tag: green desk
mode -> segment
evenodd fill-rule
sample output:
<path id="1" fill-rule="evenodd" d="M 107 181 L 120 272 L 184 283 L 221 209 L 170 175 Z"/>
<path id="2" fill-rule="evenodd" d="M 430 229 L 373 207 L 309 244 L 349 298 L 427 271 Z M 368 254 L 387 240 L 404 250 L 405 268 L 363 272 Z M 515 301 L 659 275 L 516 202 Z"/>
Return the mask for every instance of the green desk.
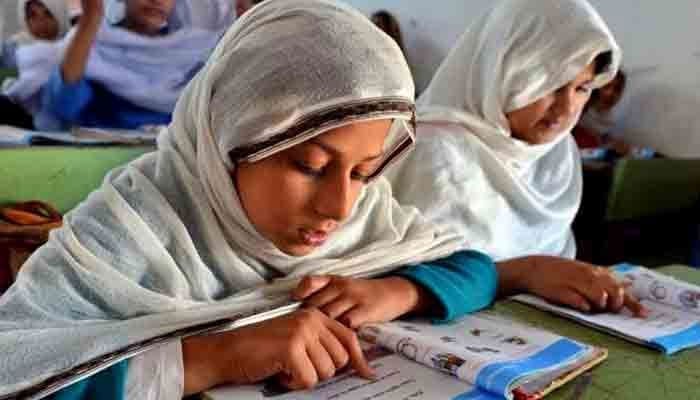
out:
<path id="1" fill-rule="evenodd" d="M 153 146 L 121 146 L 75 147 L 49 146 L 51 147 L 29 147 L 0 149 L 0 204 L 17 201 L 42 200 L 53 204 L 60 212 L 65 213 L 86 198 L 88 194 L 100 186 L 106 173 L 116 167 L 123 165 L 145 153 L 155 150 Z"/>
<path id="2" fill-rule="evenodd" d="M 602 400 L 612 399 L 659 400 L 700 399 L 700 349 L 696 348 L 684 351 L 671 356 L 665 356 L 658 352 L 586 327 L 572 321 L 511 301 L 498 302 L 495 307 L 497 311 L 509 316 L 589 344 L 609 348 L 609 358 L 593 370 L 591 384 L 579 399 Z M 668 266 L 656 270 L 692 283 L 700 284 L 700 271 L 682 266 Z M 566 399 L 579 400 L 573 397 L 576 380 L 546 397 L 547 400 Z"/>

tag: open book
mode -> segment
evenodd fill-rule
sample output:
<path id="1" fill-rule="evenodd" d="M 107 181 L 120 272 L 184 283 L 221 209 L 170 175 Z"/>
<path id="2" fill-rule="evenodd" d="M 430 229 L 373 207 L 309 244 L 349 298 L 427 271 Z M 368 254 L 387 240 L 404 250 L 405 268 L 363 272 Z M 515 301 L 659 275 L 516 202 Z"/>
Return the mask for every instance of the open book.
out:
<path id="1" fill-rule="evenodd" d="M 515 295 L 514 300 L 563 316 L 634 342 L 658 349 L 667 354 L 671 354 L 690 347 L 700 345 L 700 286 L 689 284 L 642 267 L 623 264 L 611 267 L 614 273 L 619 279 L 631 282 L 630 290 L 651 313 L 647 318 L 634 317 L 629 311 L 625 310 L 619 314 L 606 313 L 589 314 L 554 305 L 531 295 Z"/>
<path id="2" fill-rule="evenodd" d="M 607 355 L 606 350 L 586 345 L 548 332 L 519 324 L 490 313 L 486 312 L 466 317 L 452 324 L 435 325 L 425 321 L 384 323 L 364 326 L 360 332 L 367 358 L 378 377 L 373 381 L 364 380 L 347 371 L 309 391 L 288 392 L 272 381 L 266 384 L 247 386 L 225 386 L 206 392 L 204 397 L 209 400 L 256 399 L 296 400 L 307 399 L 479 399 L 538 399 L 602 361 Z"/>

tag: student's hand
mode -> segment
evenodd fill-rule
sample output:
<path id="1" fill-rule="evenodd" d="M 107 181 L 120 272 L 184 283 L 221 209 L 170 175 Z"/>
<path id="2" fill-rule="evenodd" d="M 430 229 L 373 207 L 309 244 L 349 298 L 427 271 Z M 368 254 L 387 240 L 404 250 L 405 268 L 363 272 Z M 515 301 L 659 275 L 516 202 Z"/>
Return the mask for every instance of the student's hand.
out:
<path id="1" fill-rule="evenodd" d="M 618 280 L 608 269 L 577 261 L 555 257 L 537 257 L 530 270 L 524 277 L 525 289 L 529 292 L 550 301 L 568 306 L 586 312 L 611 312 L 618 313 L 625 307 L 638 317 L 644 317 L 648 316 L 648 310 L 632 295 L 627 290 L 629 284 Z"/>
<path id="2" fill-rule="evenodd" d="M 297 300 L 303 301 L 305 306 L 318 308 L 329 317 L 337 320 L 354 329 L 366 323 L 391 321 L 405 314 L 425 307 L 430 295 L 411 281 L 400 277 L 389 277 L 381 279 L 358 279 L 324 275 L 325 276 L 309 276 L 303 279 L 293 293 L 293 297 Z"/>
<path id="3" fill-rule="evenodd" d="M 82 13 L 81 18 L 79 23 L 100 24 L 102 20 L 104 13 L 104 0 L 81 0 L 82 9 Z"/>
<path id="4" fill-rule="evenodd" d="M 294 390 L 312 388 L 319 382 L 333 377 L 337 371 L 349 364 L 361 377 L 372 379 L 374 374 L 363 355 L 357 336 L 353 331 L 315 309 L 303 309 L 286 316 L 280 317 L 217 335 L 193 337 L 183 340 L 183 353 L 185 368 L 185 394 L 197 393 L 222 383 L 245 384 L 256 383 L 271 377 L 277 378 L 285 386 Z"/>

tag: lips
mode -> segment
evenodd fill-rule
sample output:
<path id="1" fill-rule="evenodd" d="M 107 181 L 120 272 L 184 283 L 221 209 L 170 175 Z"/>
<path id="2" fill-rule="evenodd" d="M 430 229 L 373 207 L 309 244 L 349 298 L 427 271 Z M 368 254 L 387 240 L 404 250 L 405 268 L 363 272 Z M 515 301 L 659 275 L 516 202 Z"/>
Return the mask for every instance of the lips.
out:
<path id="1" fill-rule="evenodd" d="M 165 19 L 166 15 L 166 13 L 162 10 L 158 8 L 150 7 L 146 7 L 145 9 L 144 7 L 144 12 L 146 15 L 153 16 L 163 19 Z"/>
<path id="2" fill-rule="evenodd" d="M 552 129 L 560 128 L 563 124 L 562 125 L 562 121 L 557 121 L 543 120 L 541 123 L 545 128 L 549 130 Z"/>
<path id="3" fill-rule="evenodd" d="M 299 238 L 305 245 L 310 246 L 317 247 L 323 245 L 327 239 L 329 235 L 329 233 L 325 231 L 304 229 L 299 229 Z"/>

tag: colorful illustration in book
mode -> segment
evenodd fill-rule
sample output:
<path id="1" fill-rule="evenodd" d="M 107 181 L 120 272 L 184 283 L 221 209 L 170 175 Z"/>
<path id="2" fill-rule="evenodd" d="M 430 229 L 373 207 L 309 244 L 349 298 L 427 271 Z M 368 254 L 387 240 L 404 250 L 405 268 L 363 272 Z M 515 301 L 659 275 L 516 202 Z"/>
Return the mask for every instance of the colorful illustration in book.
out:
<path id="1" fill-rule="evenodd" d="M 498 340 L 502 338 L 504 334 L 500 332 L 488 329 L 480 328 L 474 328 L 468 331 L 472 336 L 477 337 L 487 337 L 494 340 Z"/>
<path id="2" fill-rule="evenodd" d="M 431 360 L 435 368 L 439 369 L 452 375 L 457 376 L 457 371 L 466 361 L 453 354 L 447 353 L 440 353 L 431 357 Z"/>
<path id="3" fill-rule="evenodd" d="M 514 344 L 519 346 L 523 346 L 527 344 L 526 340 L 522 338 L 517 336 L 512 336 L 514 337 L 509 337 L 503 340 L 503 343 L 507 343 Z"/>
<path id="4" fill-rule="evenodd" d="M 683 290 L 679 295 L 679 299 L 681 303 L 684 307 L 689 308 L 698 309 L 700 302 L 700 292 L 692 290 Z"/>
<path id="5" fill-rule="evenodd" d="M 448 336 L 444 336 L 439 339 L 444 343 L 456 343 L 457 341 L 457 339 L 453 337 Z"/>
<path id="6" fill-rule="evenodd" d="M 651 295 L 655 300 L 659 300 L 660 301 L 666 299 L 668 292 L 667 288 L 660 282 L 657 280 L 655 280 L 650 284 L 649 289 Z"/>
<path id="7" fill-rule="evenodd" d="M 487 347 L 482 347 L 466 346 L 465 349 L 475 353 L 492 353 L 496 354 L 500 353 L 500 350 L 495 349 Z"/>
<path id="8" fill-rule="evenodd" d="M 417 345 L 411 342 L 411 338 L 403 338 L 397 342 L 396 347 L 396 353 L 400 354 L 409 359 L 417 361 L 418 353 L 418 349 Z"/>

